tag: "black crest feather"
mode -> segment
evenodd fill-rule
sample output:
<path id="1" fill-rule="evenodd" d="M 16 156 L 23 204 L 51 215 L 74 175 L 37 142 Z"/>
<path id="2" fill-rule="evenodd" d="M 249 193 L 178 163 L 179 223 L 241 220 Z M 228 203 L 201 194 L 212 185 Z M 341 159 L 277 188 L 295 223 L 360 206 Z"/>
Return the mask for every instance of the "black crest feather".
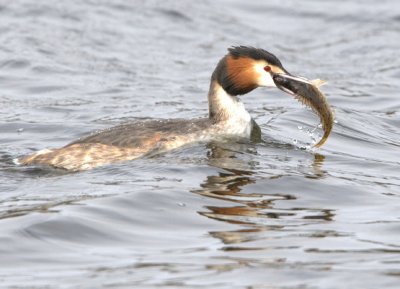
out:
<path id="1" fill-rule="evenodd" d="M 257 48 L 246 46 L 234 46 L 230 48 L 228 48 L 229 54 L 235 58 L 244 57 L 249 57 L 256 60 L 264 60 L 271 64 L 272 65 L 274 65 L 283 69 L 282 65 L 280 61 L 276 56 L 269 52 L 265 50 Z"/>

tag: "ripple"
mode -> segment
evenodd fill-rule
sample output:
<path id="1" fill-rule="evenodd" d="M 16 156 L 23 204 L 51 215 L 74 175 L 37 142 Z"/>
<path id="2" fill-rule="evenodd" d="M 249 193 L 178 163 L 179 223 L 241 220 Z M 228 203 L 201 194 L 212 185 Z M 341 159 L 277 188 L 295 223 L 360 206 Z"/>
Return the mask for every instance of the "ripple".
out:
<path id="1" fill-rule="evenodd" d="M 12 60 L 8 60 L 0 62 L 0 68 L 4 70 L 14 70 L 23 69 L 31 66 L 31 62 L 29 60 L 25 59 L 14 59 Z"/>

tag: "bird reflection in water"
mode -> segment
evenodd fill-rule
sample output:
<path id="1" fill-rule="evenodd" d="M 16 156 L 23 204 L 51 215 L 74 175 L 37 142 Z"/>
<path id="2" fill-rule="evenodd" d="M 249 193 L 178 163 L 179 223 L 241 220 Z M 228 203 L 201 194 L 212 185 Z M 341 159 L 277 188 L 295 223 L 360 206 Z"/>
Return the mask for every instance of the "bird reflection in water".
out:
<path id="1" fill-rule="evenodd" d="M 299 226 L 312 222 L 331 221 L 334 216 L 333 210 L 310 207 L 304 208 L 299 207 L 281 206 L 282 202 L 297 200 L 296 194 L 285 194 L 278 192 L 273 192 L 266 186 L 258 194 L 259 186 L 249 188 L 243 193 L 243 187 L 254 185 L 258 182 L 268 183 L 268 179 L 275 180 L 291 174 L 272 174 L 267 177 L 261 177 L 256 164 L 249 160 L 243 160 L 242 156 L 247 154 L 243 154 L 237 158 L 238 152 L 254 149 L 247 144 L 236 144 L 227 148 L 222 144 L 214 143 L 210 145 L 209 164 L 222 170 L 219 174 L 210 176 L 200 185 L 201 189 L 192 191 L 206 197 L 227 201 L 225 206 L 206 206 L 207 211 L 200 211 L 199 214 L 209 218 L 233 224 L 241 225 L 241 229 L 232 231 L 209 232 L 213 236 L 220 239 L 225 244 L 236 244 L 260 239 L 261 232 L 268 231 L 279 231 L 286 230 L 293 226 Z M 311 171 L 304 173 L 304 178 L 322 179 L 326 173 L 322 168 L 325 156 L 315 153 L 313 162 L 310 167 Z M 228 246 L 223 250 L 235 250 L 239 248 Z M 241 247 L 240 250 L 250 249 Z"/>

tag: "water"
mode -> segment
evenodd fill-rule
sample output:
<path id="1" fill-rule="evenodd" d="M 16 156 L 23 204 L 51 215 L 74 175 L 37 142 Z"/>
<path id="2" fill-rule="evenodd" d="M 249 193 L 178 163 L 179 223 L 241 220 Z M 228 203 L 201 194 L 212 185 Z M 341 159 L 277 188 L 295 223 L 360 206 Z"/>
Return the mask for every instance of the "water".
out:
<path id="1" fill-rule="evenodd" d="M 0 1 L 0 288 L 346 288 L 398 288 L 400 283 L 400 97 L 400 51 L 400 5 L 391 1 L 268 1 L 126 1 L 42 1 Z M 311 149 L 310 144 L 321 135 L 317 117 L 287 95 L 275 89 L 259 89 L 241 98 L 262 129 L 265 143 L 222 143 L 201 144 L 149 158 L 78 173 L 15 166 L 11 161 L 15 157 L 48 147 L 58 147 L 94 130 L 109 127 L 127 120 L 176 117 L 191 118 L 207 115 L 206 96 L 211 72 L 228 47 L 241 44 L 261 47 L 275 53 L 289 72 L 329 81 L 322 89 L 335 109 L 336 121 L 333 132 L 322 149 Z"/>

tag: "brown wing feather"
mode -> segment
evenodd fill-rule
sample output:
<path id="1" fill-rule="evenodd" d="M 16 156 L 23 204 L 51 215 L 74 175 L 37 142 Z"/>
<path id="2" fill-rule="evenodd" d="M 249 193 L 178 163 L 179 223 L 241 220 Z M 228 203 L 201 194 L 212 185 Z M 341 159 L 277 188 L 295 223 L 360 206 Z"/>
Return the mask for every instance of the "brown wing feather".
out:
<path id="1" fill-rule="evenodd" d="M 151 120 L 129 123 L 120 125 L 94 133 L 86 137 L 77 140 L 67 145 L 89 143 L 98 143 L 120 147 L 134 148 L 148 145 L 148 142 L 156 138 L 159 140 L 168 141 L 170 138 L 196 131 L 205 129 L 209 124 L 209 119 L 199 119 L 190 121 L 181 119 L 169 119 L 167 120 Z"/>
<path id="2" fill-rule="evenodd" d="M 106 130 L 100 131 L 71 143 L 62 148 L 42 151 L 19 159 L 19 162 L 24 165 L 36 164 L 43 165 L 48 165 L 69 170 L 76 171 L 88 169 L 115 162 L 135 159 L 147 154 L 158 149 L 162 150 L 163 147 L 172 148 L 176 147 L 185 143 L 185 135 L 204 129 L 211 124 L 208 119 L 200 119 L 194 121 L 172 120 L 154 120 L 120 125 Z"/>

